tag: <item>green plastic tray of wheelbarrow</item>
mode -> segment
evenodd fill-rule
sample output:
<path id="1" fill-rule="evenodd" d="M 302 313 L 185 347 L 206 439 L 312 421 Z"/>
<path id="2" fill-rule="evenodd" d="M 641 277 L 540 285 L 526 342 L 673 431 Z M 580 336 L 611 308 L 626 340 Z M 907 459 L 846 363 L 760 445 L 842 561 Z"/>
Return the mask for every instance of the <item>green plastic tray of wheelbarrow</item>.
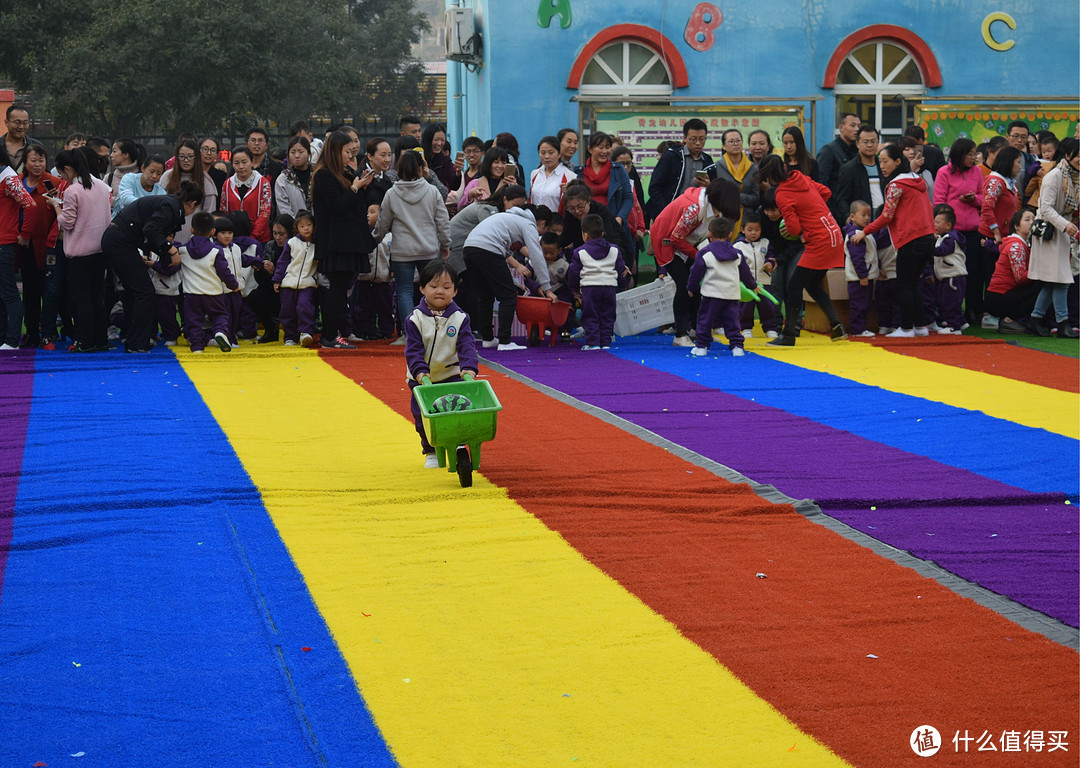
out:
<path id="1" fill-rule="evenodd" d="M 436 450 L 440 468 L 449 465 L 450 471 L 456 471 L 456 448 L 461 445 L 468 445 L 474 469 L 480 466 L 480 443 L 494 439 L 497 425 L 497 413 L 503 408 L 487 380 L 475 380 L 424 385 L 416 387 L 413 391 L 419 405 L 425 432 L 429 442 Z M 432 409 L 433 402 L 445 394 L 462 394 L 471 401 L 473 407 L 463 411 L 437 412 Z"/>

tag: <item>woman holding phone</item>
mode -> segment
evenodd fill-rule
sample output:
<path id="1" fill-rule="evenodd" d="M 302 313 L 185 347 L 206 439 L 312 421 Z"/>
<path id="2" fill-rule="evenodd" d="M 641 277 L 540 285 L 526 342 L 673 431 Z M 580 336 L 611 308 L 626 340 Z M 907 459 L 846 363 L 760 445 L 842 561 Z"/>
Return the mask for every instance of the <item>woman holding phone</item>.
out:
<path id="1" fill-rule="evenodd" d="M 33 143 L 27 147 L 24 160 L 23 186 L 37 205 L 37 214 L 28 244 L 19 248 L 23 285 L 24 315 L 26 330 L 24 345 L 28 347 L 41 345 L 51 351 L 58 337 L 56 319 L 62 307 L 63 283 L 66 274 L 63 249 L 55 211 L 48 202 L 47 197 L 61 195 L 67 185 L 66 181 L 47 172 L 48 165 L 46 149 L 41 145 Z"/>

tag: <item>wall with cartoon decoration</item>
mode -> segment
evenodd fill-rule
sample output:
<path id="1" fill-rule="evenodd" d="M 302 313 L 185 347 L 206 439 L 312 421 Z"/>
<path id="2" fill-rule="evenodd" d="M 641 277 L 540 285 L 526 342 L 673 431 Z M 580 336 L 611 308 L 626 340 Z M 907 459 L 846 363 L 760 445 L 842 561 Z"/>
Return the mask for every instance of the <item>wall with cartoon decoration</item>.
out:
<path id="1" fill-rule="evenodd" d="M 779 112 L 802 124 L 812 150 L 832 139 L 838 110 L 851 109 L 889 134 L 900 133 L 907 124 L 923 124 L 931 140 L 946 145 L 962 132 L 975 138 L 1004 131 L 1008 114 L 1034 115 L 1031 126 L 1070 135 L 1076 128 L 1080 74 L 1080 4 L 1030 0 L 1022 5 L 966 0 L 945 3 L 911 0 L 885 4 L 835 0 L 797 4 L 779 0 L 699 2 L 692 0 L 519 0 L 447 0 L 447 7 L 470 8 L 483 55 L 473 63 L 448 63 L 448 126 L 453 143 L 472 133 L 488 138 L 498 131 L 510 131 L 520 140 L 523 167 L 536 167 L 536 144 L 542 136 L 570 126 L 588 132 L 610 127 L 614 114 L 630 131 L 635 113 L 675 108 L 680 117 L 693 104 L 709 119 L 766 119 L 771 126 Z M 669 139 L 682 136 L 678 124 L 665 126 Z M 663 132 L 647 124 L 649 142 Z"/>

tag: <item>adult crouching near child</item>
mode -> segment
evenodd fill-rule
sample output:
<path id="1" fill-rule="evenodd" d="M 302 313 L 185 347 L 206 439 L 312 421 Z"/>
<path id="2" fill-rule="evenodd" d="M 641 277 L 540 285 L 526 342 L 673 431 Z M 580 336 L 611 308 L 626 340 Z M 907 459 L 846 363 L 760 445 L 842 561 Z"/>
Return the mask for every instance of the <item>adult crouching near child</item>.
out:
<path id="1" fill-rule="evenodd" d="M 831 339 L 835 341 L 846 339 L 847 335 L 823 284 L 827 270 L 844 266 L 843 234 L 830 213 L 827 203 L 832 194 L 829 188 L 811 179 L 776 155 L 770 155 L 764 158 L 759 169 L 759 179 L 763 188 L 762 203 L 765 214 L 774 220 L 782 219 L 787 235 L 802 238 L 804 250 L 788 281 L 785 304 L 786 316 L 783 328 L 778 337 L 767 342 L 768 346 L 782 347 L 793 346 L 801 331 L 802 295 L 804 288 L 826 314 L 831 328 Z"/>
<path id="2" fill-rule="evenodd" d="M 696 308 L 687 292 L 690 267 L 698 249 L 698 244 L 707 238 L 709 220 L 718 215 L 735 221 L 741 216 L 740 187 L 734 181 L 717 178 L 704 187 L 690 187 L 668 204 L 653 221 L 650 234 L 658 267 L 662 267 L 675 282 L 676 290 L 673 305 L 675 331 L 674 346 L 694 347 L 689 335 L 691 316 L 696 317 Z M 569 212 L 569 191 L 567 207 Z"/>
<path id="3" fill-rule="evenodd" d="M 180 182 L 178 191 L 174 194 L 147 196 L 134 201 L 121 210 L 101 238 L 101 249 L 107 262 L 125 289 L 125 313 L 128 319 L 128 328 L 125 345 L 126 352 L 150 352 L 156 324 L 155 289 L 139 249 L 157 254 L 161 259 L 179 265 L 179 252 L 171 239 L 204 202 L 202 185 L 190 181 Z M 70 290 L 74 293 L 77 280 L 74 261 L 69 261 Z"/>

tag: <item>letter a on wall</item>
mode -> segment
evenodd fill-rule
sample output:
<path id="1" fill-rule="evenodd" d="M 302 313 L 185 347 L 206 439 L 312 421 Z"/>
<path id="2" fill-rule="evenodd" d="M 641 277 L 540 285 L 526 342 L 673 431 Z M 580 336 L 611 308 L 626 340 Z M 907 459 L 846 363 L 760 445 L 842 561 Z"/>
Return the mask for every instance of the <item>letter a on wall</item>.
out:
<path id="1" fill-rule="evenodd" d="M 560 24 L 562 29 L 566 29 L 571 25 L 572 19 L 571 5 L 570 0 L 540 0 L 538 15 L 538 25 L 544 28 L 548 28 L 554 15 L 560 17 Z"/>

